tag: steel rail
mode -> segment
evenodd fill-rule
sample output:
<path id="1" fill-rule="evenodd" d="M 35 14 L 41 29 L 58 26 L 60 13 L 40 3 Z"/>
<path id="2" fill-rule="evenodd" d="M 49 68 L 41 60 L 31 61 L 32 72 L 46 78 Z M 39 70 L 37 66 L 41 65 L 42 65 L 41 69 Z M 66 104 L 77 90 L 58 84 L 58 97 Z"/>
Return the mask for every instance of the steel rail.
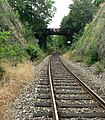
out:
<path id="1" fill-rule="evenodd" d="M 48 69 L 49 73 L 48 72 L 49 76 L 49 80 L 50 84 L 51 96 L 52 102 L 53 114 L 54 120 L 59 120 L 57 109 L 56 101 L 55 98 L 53 86 L 52 80 L 51 67 L 51 60 L 50 62 L 51 57 L 49 60 L 49 71 Z"/>
<path id="2" fill-rule="evenodd" d="M 105 110 L 105 101 L 100 97 L 90 88 L 82 81 L 69 69 L 67 65 L 65 65 L 63 61 L 62 61 L 60 57 L 59 58 L 60 61 L 63 65 L 68 71 L 69 72 L 76 78 L 77 82 L 81 84 L 84 89 L 89 93 L 90 93 L 90 94 Z"/>

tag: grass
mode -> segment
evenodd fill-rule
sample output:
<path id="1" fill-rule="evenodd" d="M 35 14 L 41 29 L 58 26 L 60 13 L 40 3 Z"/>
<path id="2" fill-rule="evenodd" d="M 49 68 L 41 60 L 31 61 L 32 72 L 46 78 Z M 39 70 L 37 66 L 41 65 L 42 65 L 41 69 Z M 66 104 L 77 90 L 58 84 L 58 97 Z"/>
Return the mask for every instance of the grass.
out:
<path id="1" fill-rule="evenodd" d="M 30 62 L 26 62 L 24 63 L 18 64 L 17 67 L 14 67 L 8 64 L 4 64 L 3 66 L 5 67 L 6 71 L 6 73 L 4 77 L 3 78 L 3 84 L 1 88 L 0 89 L 0 120 L 3 120 L 3 117 L 7 115 L 6 114 L 9 114 L 7 113 L 6 113 L 6 109 L 7 109 L 9 104 L 18 96 L 21 91 L 21 90 L 23 87 L 25 85 L 35 77 L 34 68 L 32 63 Z"/>
<path id="2" fill-rule="evenodd" d="M 69 52 L 65 52 L 67 53 L 63 54 L 63 57 L 67 59 L 69 58 Z"/>
<path id="3" fill-rule="evenodd" d="M 94 65 L 96 69 L 96 74 L 98 74 L 104 71 L 104 65 L 100 62 L 96 62 Z"/>

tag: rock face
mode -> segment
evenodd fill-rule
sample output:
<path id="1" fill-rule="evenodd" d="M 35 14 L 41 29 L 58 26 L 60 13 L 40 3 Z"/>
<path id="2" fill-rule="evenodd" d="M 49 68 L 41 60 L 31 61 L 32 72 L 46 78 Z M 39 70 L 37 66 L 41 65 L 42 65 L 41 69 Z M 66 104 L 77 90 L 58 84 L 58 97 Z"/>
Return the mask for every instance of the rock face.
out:
<path id="1" fill-rule="evenodd" d="M 14 13 L 9 5 L 6 0 L 0 0 L 0 31 L 4 31 L 3 30 L 7 31 L 11 31 L 12 36 L 11 34 L 11 40 L 15 40 L 13 41 L 19 40 L 24 41 L 24 38 L 22 34 L 23 34 L 22 31 L 22 27 L 21 23 L 18 18 L 16 14 L 14 14 Z"/>
<path id="2" fill-rule="evenodd" d="M 94 60 L 97 61 L 97 59 L 100 60 L 104 60 L 105 58 L 105 1 L 100 7 L 100 9 L 95 17 L 92 22 L 85 27 L 85 30 L 83 35 L 81 39 L 77 42 L 73 51 L 71 52 L 74 54 L 81 56 L 81 59 L 83 59 L 83 61 L 89 59 L 87 60 L 92 59 L 94 62 Z"/>

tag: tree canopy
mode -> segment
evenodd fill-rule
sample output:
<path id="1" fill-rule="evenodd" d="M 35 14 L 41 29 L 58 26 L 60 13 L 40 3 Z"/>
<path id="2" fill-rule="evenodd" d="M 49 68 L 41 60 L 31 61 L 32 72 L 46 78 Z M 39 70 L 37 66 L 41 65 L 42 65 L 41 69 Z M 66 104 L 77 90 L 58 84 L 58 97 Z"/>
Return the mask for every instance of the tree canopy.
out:
<path id="1" fill-rule="evenodd" d="M 105 1 L 103 0 L 94 0 L 94 4 L 98 6 L 103 2 Z"/>
<path id="2" fill-rule="evenodd" d="M 92 1 L 94 0 L 72 0 L 73 2 L 74 3 L 69 5 L 70 11 L 70 13 L 62 19 L 61 26 L 61 28 L 69 28 L 73 29 L 71 28 L 79 29 L 79 30 L 84 28 L 86 24 L 90 22 L 92 20 L 93 16 L 94 15 L 96 11 L 96 7 Z"/>
<path id="3" fill-rule="evenodd" d="M 57 9 L 53 6 L 54 2 L 53 0 L 8 0 L 9 3 L 14 11 L 19 13 L 20 17 L 20 19 L 23 23 L 28 22 L 29 26 L 32 26 L 32 28 L 34 32 L 38 31 L 40 28 L 44 28 L 47 27 L 47 26 L 50 22 L 52 18 L 53 17 L 56 10 Z"/>

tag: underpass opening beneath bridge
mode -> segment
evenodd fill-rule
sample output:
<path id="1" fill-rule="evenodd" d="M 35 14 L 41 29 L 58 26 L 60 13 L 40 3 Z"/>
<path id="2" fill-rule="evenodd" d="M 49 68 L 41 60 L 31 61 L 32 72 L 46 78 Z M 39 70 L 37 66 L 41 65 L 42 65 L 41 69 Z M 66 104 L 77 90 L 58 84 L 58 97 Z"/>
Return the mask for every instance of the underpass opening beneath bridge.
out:
<path id="1" fill-rule="evenodd" d="M 72 37 L 74 33 L 78 33 L 78 29 L 70 29 L 66 28 L 68 29 L 56 28 L 44 28 L 46 29 L 41 29 L 41 31 L 44 37 L 43 36 L 44 40 L 44 48 L 47 49 L 47 41 L 46 43 L 47 37 L 48 37 L 52 35 L 57 35 L 61 36 L 61 35 L 66 37 L 66 44 L 70 45 L 72 42 Z"/>

